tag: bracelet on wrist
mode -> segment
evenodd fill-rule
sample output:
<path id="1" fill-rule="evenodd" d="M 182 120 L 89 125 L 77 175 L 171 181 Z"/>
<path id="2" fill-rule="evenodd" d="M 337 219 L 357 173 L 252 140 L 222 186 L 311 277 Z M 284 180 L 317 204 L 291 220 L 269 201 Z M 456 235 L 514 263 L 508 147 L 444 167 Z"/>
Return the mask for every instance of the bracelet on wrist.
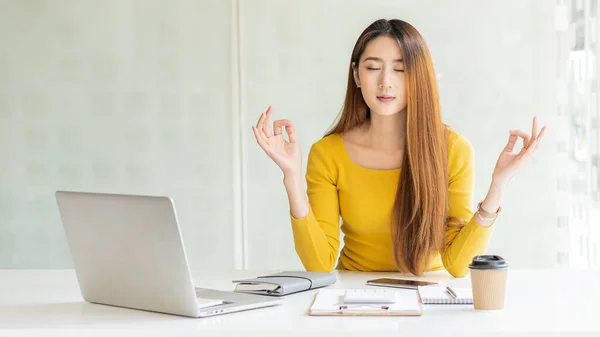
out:
<path id="1" fill-rule="evenodd" d="M 485 210 L 481 207 L 482 202 L 477 203 L 477 209 L 475 214 L 478 219 L 485 221 L 491 221 L 496 220 L 498 216 L 502 209 L 500 206 L 496 212 L 497 213 L 490 213 Z M 491 217 L 490 217 L 486 215 L 491 215 Z"/>

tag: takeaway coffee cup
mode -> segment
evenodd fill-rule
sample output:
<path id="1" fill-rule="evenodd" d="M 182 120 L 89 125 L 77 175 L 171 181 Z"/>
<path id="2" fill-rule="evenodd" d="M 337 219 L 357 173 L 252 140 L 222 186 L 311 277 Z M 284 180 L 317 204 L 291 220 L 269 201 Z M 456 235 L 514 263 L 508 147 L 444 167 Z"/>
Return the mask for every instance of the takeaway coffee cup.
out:
<path id="1" fill-rule="evenodd" d="M 502 257 L 495 255 L 480 255 L 474 257 L 471 264 L 469 266 L 471 274 L 471 279 L 473 294 L 473 298 L 474 308 L 478 310 L 498 310 L 504 308 L 505 294 L 508 265 Z"/>

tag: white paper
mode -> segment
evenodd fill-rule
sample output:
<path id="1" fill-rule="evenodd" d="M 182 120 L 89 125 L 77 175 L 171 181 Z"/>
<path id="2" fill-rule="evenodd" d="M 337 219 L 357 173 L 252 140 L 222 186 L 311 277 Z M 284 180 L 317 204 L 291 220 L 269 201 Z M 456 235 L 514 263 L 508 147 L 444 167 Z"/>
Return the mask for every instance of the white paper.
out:
<path id="1" fill-rule="evenodd" d="M 420 314 L 421 310 L 418 295 L 416 290 L 406 289 L 391 289 L 386 291 L 394 294 L 396 300 L 394 304 L 388 304 L 352 305 L 344 304 L 344 295 L 349 289 L 320 289 L 317 294 L 314 302 L 310 309 L 312 313 L 329 313 L 340 312 L 340 307 L 347 306 L 346 310 L 366 311 L 371 310 L 377 311 L 382 309 L 382 306 L 388 307 L 387 312 L 400 312 L 410 314 Z M 350 289 L 350 290 L 354 290 L 381 291 L 377 289 Z"/>

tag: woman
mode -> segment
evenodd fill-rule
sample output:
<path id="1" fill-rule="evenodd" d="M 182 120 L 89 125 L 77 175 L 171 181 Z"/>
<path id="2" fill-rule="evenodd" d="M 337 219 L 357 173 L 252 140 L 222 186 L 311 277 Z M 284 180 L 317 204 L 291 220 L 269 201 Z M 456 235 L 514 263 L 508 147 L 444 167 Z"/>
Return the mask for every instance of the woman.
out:
<path id="1" fill-rule="evenodd" d="M 500 204 L 507 183 L 515 173 L 536 151 L 546 128 L 538 133 L 537 118 L 533 119 L 532 135 L 512 129 L 506 146 L 500 155 L 493 172 L 490 189 L 475 211 L 471 210 L 474 179 L 472 145 L 462 136 L 442 123 L 435 73 L 426 43 L 416 29 L 403 20 L 381 20 L 373 23 L 360 35 L 352 53 L 345 101 L 337 124 L 320 140 L 313 144 L 309 153 L 306 176 L 308 189 L 305 194 L 302 178 L 301 150 L 291 120 L 276 120 L 270 129 L 271 107 L 261 115 L 253 131 L 259 145 L 284 172 L 284 183 L 289 199 L 291 220 L 296 250 L 307 271 L 330 271 L 334 268 L 339 249 L 339 219 L 341 215 L 344 243 L 337 269 L 372 271 L 398 271 L 420 275 L 425 271 L 445 269 L 455 277 L 462 277 L 469 273 L 468 266 L 473 257 L 484 253 L 494 223 L 501 209 Z M 512 152 L 519 137 L 523 139 L 523 146 L 517 154 Z M 283 127 L 288 134 L 289 142 L 283 136 Z"/>

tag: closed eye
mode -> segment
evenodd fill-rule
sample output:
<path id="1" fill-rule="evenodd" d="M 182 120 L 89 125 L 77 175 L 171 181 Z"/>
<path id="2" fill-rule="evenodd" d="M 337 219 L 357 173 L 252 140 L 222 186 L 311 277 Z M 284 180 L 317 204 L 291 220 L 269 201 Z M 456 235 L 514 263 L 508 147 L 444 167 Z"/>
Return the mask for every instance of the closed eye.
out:
<path id="1" fill-rule="evenodd" d="M 381 70 L 381 68 L 371 68 L 369 67 L 366 69 L 371 70 Z M 394 70 L 397 72 L 404 72 L 404 70 L 396 69 Z"/>

